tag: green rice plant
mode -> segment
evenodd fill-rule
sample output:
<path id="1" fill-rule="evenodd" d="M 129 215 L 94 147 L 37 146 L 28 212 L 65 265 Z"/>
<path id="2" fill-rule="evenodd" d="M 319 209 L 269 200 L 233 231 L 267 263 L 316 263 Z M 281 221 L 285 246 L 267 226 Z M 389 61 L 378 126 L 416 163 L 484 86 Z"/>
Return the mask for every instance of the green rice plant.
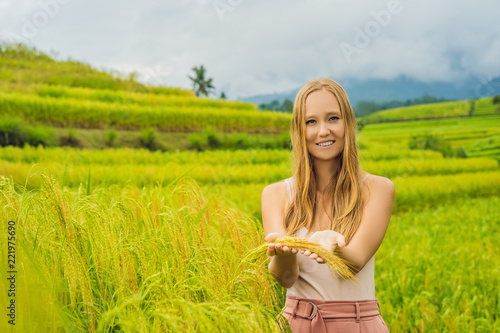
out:
<path id="1" fill-rule="evenodd" d="M 235 102 L 216 99 L 199 98 L 193 95 L 180 95 L 174 94 L 164 95 L 160 95 L 153 93 L 140 93 L 112 90 L 83 88 L 60 86 L 38 85 L 36 88 L 36 94 L 43 97 L 48 97 L 63 98 L 75 100 L 97 101 L 104 102 L 124 104 L 133 104 L 147 106 L 188 108 L 186 107 L 205 108 L 217 108 L 239 110 L 256 110 L 257 106 L 255 104 L 236 101 Z"/>
<path id="2" fill-rule="evenodd" d="M 396 188 L 396 197 L 393 212 L 398 213 L 421 210 L 425 208 L 431 208 L 469 198 L 482 197 L 500 196 L 500 172 L 496 171 L 488 172 L 464 173 L 445 175 L 421 176 L 403 176 L 391 178 Z M 212 193 L 227 199 L 229 205 L 261 220 L 261 191 L 270 183 L 264 182 L 261 183 L 237 184 L 205 184 L 201 187 L 205 193 Z"/>
<path id="3" fill-rule="evenodd" d="M 498 208 L 500 200 L 498 196 L 487 198 L 462 198 L 452 203 L 418 211 L 412 211 L 393 215 L 385 238 L 376 255 L 376 264 L 375 269 L 377 297 L 381 305 L 382 314 L 391 332 L 496 332 L 500 327 L 500 309 L 498 305 L 499 297 L 500 276 L 498 266 L 491 263 L 500 261 L 500 253 L 498 243 L 500 232 L 498 221 Z"/>
<path id="4" fill-rule="evenodd" d="M 16 182 L 25 183 L 34 163 L 38 163 L 36 167 L 38 170 L 48 168 L 60 177 L 67 164 L 66 179 L 66 185 L 70 187 L 76 187 L 85 182 L 87 177 L 88 165 L 92 165 L 93 179 L 96 184 L 104 183 L 122 186 L 132 181 L 139 186 L 144 186 L 171 181 L 183 174 L 186 170 L 191 169 L 189 175 L 201 184 L 212 185 L 220 184 L 235 185 L 270 183 L 277 182 L 290 176 L 293 169 L 290 163 L 269 164 L 265 163 L 242 162 L 225 165 L 222 160 L 217 164 L 212 164 L 207 160 L 196 160 L 197 155 L 193 153 L 191 163 L 178 163 L 166 160 L 163 163 L 161 157 L 155 161 L 151 158 L 151 163 L 144 161 L 135 161 L 131 155 L 127 161 L 118 159 L 112 163 L 106 164 L 104 159 L 99 163 L 93 163 L 92 159 L 86 157 L 82 149 L 81 154 L 74 153 L 62 155 L 64 159 L 49 161 L 27 156 L 26 162 L 10 162 L 9 159 L 15 161 L 20 160 L 7 155 L 13 151 L 9 149 L 0 155 L 4 162 L 0 164 L 0 174 L 7 175 L 13 175 Z M 409 159 L 370 161 L 363 161 L 362 166 L 364 170 L 374 174 L 391 178 L 399 177 L 406 178 L 417 176 L 429 176 L 469 174 L 476 173 L 481 174 L 498 171 L 498 162 L 492 159 L 482 158 L 471 158 L 463 160 L 442 159 Z M 31 179 L 28 186 L 32 188 L 39 186 L 36 179 Z M 34 152 L 42 150 L 26 147 Z M 226 151 L 226 155 L 230 160 L 231 154 Z M 219 156 L 224 159 L 224 153 L 213 157 Z M 114 156 L 109 156 L 109 163 Z M 105 155 L 106 151 L 100 153 Z M 126 155 L 122 155 L 125 160 Z"/>
<path id="5" fill-rule="evenodd" d="M 201 152 L 202 151 L 206 149 L 207 145 L 205 137 L 200 133 L 194 133 L 189 136 L 189 144 L 191 149 L 194 149 Z"/>
<path id="6" fill-rule="evenodd" d="M 3 77 L 22 89 L 29 89 L 27 87 L 37 84 L 74 87 L 85 87 L 95 89 L 118 90 L 123 91 L 149 93 L 157 95 L 166 95 L 193 96 L 193 92 L 189 90 L 175 87 L 149 87 L 144 85 L 117 72 L 105 72 L 96 70 L 89 65 L 72 60 L 62 61 L 56 61 L 49 56 L 40 51 L 22 44 L 15 45 L 4 45 L 0 50 L 0 74 L 6 71 L 9 73 Z"/>
<path id="7" fill-rule="evenodd" d="M 477 141 L 473 144 L 469 145 L 464 148 L 468 156 L 481 157 L 487 157 L 494 158 L 498 161 L 500 161 L 500 135 L 494 135 L 485 139 Z"/>
<path id="8" fill-rule="evenodd" d="M 68 128 L 67 133 L 66 135 L 62 135 L 59 140 L 60 146 L 78 147 L 81 145 L 80 139 L 78 137 L 78 133 L 72 128 Z"/>
<path id="9" fill-rule="evenodd" d="M 412 136 L 409 144 L 409 148 L 412 149 L 430 150 L 439 151 L 443 149 L 444 145 L 443 140 L 437 135 L 432 134 L 428 133 L 423 134 L 418 136 Z"/>
<path id="10" fill-rule="evenodd" d="M 485 129 L 499 131 L 498 126 L 495 124 L 500 120 L 500 116 L 494 115 L 484 116 L 468 118 L 438 119 L 440 120 L 425 120 L 408 122 L 388 123 L 373 124 L 367 125 L 363 131 L 363 136 L 365 136 L 367 140 L 372 140 L 378 137 L 383 137 L 401 135 L 411 135 L 424 132 L 438 132 L 444 135 L 449 132 L 464 131 L 476 131 Z"/>
<path id="11" fill-rule="evenodd" d="M 116 130 L 112 129 L 108 129 L 106 132 L 105 142 L 108 147 L 116 147 L 117 145 L 118 135 Z"/>
<path id="12" fill-rule="evenodd" d="M 37 96 L 14 93 L 6 94 L 0 93 L 0 116 L 18 116 L 28 123 L 39 123 L 59 127 L 92 128 L 108 128 L 113 127 L 117 129 L 134 130 L 150 127 L 159 130 L 173 132 L 191 132 L 200 131 L 207 126 L 211 126 L 218 131 L 229 132 L 241 131 L 263 133 L 280 133 L 289 129 L 291 119 L 290 115 L 277 112 L 262 112 L 254 110 L 235 110 L 228 108 L 161 107 L 130 105 L 82 100 L 76 100 Z"/>
<path id="13" fill-rule="evenodd" d="M 288 133 L 281 134 L 275 138 L 269 139 L 264 139 L 260 137 L 250 137 L 248 133 L 244 132 L 240 133 L 222 133 L 215 131 L 212 127 L 208 127 L 200 133 L 194 133 L 189 137 L 190 143 L 190 148 L 199 151 L 219 149 L 229 150 L 248 149 L 271 149 L 275 150 L 285 148 L 290 149 L 291 144 L 290 138 Z"/>
<path id="14" fill-rule="evenodd" d="M 140 139 L 139 140 L 141 146 L 149 150 L 155 150 L 158 148 L 157 137 L 155 132 L 153 129 L 149 128 L 150 129 L 146 129 L 142 130 Z"/>
<path id="15" fill-rule="evenodd" d="M 38 146 L 40 145 L 46 147 L 55 146 L 57 142 L 54 130 L 50 128 L 42 126 L 38 126 L 34 127 L 30 126 L 26 126 L 25 129 L 27 138 L 26 140 L 29 145 L 34 146 Z"/>
<path id="16" fill-rule="evenodd" d="M 220 134 L 215 131 L 213 127 L 208 127 L 202 130 L 202 136 L 206 138 L 207 146 L 213 149 L 218 148 L 220 147 L 222 142 L 221 141 Z"/>
<path id="17" fill-rule="evenodd" d="M 420 209 L 423 207 L 433 207 L 450 202 L 453 202 L 460 198 L 468 198 L 494 196 L 500 196 L 500 173 L 497 169 L 496 171 L 473 173 L 462 173 L 454 175 L 424 176 L 406 177 L 398 177 L 392 179 L 397 191 L 396 200 L 394 207 L 394 211 L 402 211 Z"/>
<path id="18" fill-rule="evenodd" d="M 250 138 L 248 133 L 234 133 L 236 134 L 230 135 L 226 134 L 224 137 L 225 145 L 228 149 L 242 149 L 259 148 L 250 143 Z"/>
<path id="19" fill-rule="evenodd" d="M 492 97 L 488 97 L 490 98 L 482 98 L 476 101 L 476 107 L 473 114 L 475 116 L 494 115 L 498 115 L 500 112 L 500 105 L 494 103 L 494 98 Z"/>
<path id="20" fill-rule="evenodd" d="M 2 147 L 11 145 L 14 146 L 20 146 L 22 147 L 27 140 L 27 134 L 22 123 L 21 119 L 8 117 L 0 118 L 0 145 Z"/>
<path id="21" fill-rule="evenodd" d="M 140 190 L 132 185 L 122 189 L 115 187 L 98 187 L 88 196 L 82 188 L 70 192 L 61 189 L 53 177 L 41 175 L 42 187 L 34 192 L 19 188 L 7 177 L 0 180 L 0 210 L 2 215 L 18 222 L 19 259 L 25 264 L 19 267 L 20 275 L 26 276 L 32 288 L 36 281 L 42 281 L 45 298 L 28 301 L 28 294 L 24 293 L 18 299 L 19 305 L 35 301 L 40 307 L 28 309 L 18 318 L 20 327 L 34 325 L 28 318 L 45 320 L 36 324 L 45 329 L 79 331 L 97 331 L 130 330 L 176 332 L 180 330 L 189 332 L 240 331 L 279 332 L 276 319 L 279 308 L 273 280 L 267 273 L 265 262 L 243 263 L 247 250 L 260 245 L 263 235 L 260 224 L 235 210 L 229 210 L 213 196 L 204 197 L 195 183 L 185 178 L 173 184 L 167 189 L 152 188 Z M 2 236 L 0 254 L 5 255 L 6 247 Z M 0 282 L 0 291 L 5 292 L 6 282 Z"/>
<path id="22" fill-rule="evenodd" d="M 386 110 L 374 113 L 362 118 L 363 125 L 374 123 L 398 121 L 404 121 L 439 118 L 454 117 L 467 116 L 469 113 L 469 105 L 467 101 L 455 101 L 453 102 L 445 102 L 430 104 L 424 104 Z"/>
<path id="23" fill-rule="evenodd" d="M 408 159 L 394 160 L 366 161 L 362 163 L 363 169 L 373 174 L 391 178 L 398 177 L 421 176 L 446 175 L 453 175 L 463 173 L 483 172 L 492 171 L 499 171 L 499 167 L 498 162 L 492 159 L 484 158 L 474 158 L 462 159 L 456 158 L 444 159 L 431 158 L 433 159 Z"/>
<path id="24" fill-rule="evenodd" d="M 6 117 L 4 118 L 0 118 L 0 146 L 17 146 L 22 147 L 26 144 L 34 146 L 42 145 L 43 146 L 54 146 L 56 143 L 56 139 L 54 131 L 48 127 L 38 126 L 34 127 L 25 125 L 20 118 L 14 118 Z"/>

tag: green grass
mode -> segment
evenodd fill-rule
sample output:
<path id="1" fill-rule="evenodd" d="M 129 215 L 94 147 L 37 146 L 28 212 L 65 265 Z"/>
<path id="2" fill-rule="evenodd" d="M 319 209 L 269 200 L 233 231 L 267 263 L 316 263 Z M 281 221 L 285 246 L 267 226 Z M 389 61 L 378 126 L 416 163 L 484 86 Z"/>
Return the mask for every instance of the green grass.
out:
<path id="1" fill-rule="evenodd" d="M 264 112 L 252 110 L 235 110 L 231 109 L 188 107 L 184 108 L 172 107 L 157 107 L 82 100 L 63 99 L 51 97 L 44 97 L 14 93 L 0 94 L 0 116 L 17 116 L 32 124 L 42 124 L 59 127 L 90 128 L 111 128 L 129 130 L 137 130 L 150 127 L 161 131 L 178 132 L 193 132 L 200 131 L 208 125 L 219 131 L 226 132 L 283 132 L 290 126 L 291 116 L 277 112 Z"/>
<path id="2" fill-rule="evenodd" d="M 496 264 L 500 259 L 498 242 L 500 231 L 498 220 L 499 197 L 473 198 L 460 199 L 448 205 L 416 212 L 410 212 L 394 215 L 384 241 L 376 256 L 376 289 L 379 301 L 382 305 L 383 316 L 391 332 L 497 332 L 500 328 L 500 305 L 499 300 L 500 270 Z"/>
<path id="3" fill-rule="evenodd" d="M 148 87 L 136 81 L 133 76 L 123 77 L 125 75 L 118 73 L 108 73 L 94 69 L 89 65 L 74 60 L 60 61 L 56 61 L 49 56 L 33 48 L 21 45 L 16 46 L 12 45 L 0 45 L 0 87 L 4 90 L 16 89 L 23 90 L 29 89 L 34 84 L 43 84 L 59 86 L 78 87 L 83 87 L 97 89 L 117 90 L 135 92 L 152 93 L 162 95 L 172 95 L 193 96 L 193 92 L 188 90 L 174 87 Z"/>
<path id="4" fill-rule="evenodd" d="M 33 93 L 42 97 L 49 97 L 66 99 L 81 100 L 105 102 L 130 105 L 133 104 L 147 106 L 188 108 L 186 107 L 211 108 L 229 108 L 235 110 L 256 110 L 257 106 L 255 104 L 236 101 L 229 101 L 204 98 L 188 95 L 160 95 L 152 93 L 141 93 L 101 89 L 79 88 L 60 86 L 55 86 L 41 85 L 33 88 Z"/>
<path id="5" fill-rule="evenodd" d="M 498 150 L 491 150 L 488 142 L 491 140 L 493 145 L 496 137 L 500 134 L 500 127 L 496 124 L 500 123 L 500 115 L 489 115 L 487 116 L 478 116 L 467 118 L 446 119 L 423 121 L 373 124 L 365 126 L 361 133 L 362 140 L 369 142 L 370 146 L 379 149 L 385 150 L 385 146 L 404 148 L 408 148 L 413 136 L 418 136 L 423 134 L 436 136 L 445 144 L 453 148 L 463 147 L 464 150 L 471 153 L 470 157 L 486 157 L 496 159 L 500 159 L 500 155 Z M 477 149 L 482 152 L 477 154 Z"/>
<path id="6" fill-rule="evenodd" d="M 258 221 L 224 205 L 217 198 L 225 198 L 215 191 L 205 197 L 195 183 L 185 180 L 172 187 L 148 187 L 141 190 L 132 185 L 121 187 L 110 186 L 93 188 L 88 196 L 86 190 L 62 191 L 54 180 L 46 177 L 40 190 L 25 191 L 4 177 L 0 185 L 2 217 L 18 222 L 18 260 L 23 263 L 18 276 L 30 277 L 19 287 L 18 308 L 25 316 L 18 318 L 19 329 L 46 331 L 55 325 L 74 331 L 145 330 L 204 332 L 223 330 L 277 332 L 275 317 L 284 300 L 262 263 L 252 264 L 244 259 L 246 253 L 263 242 L 263 232 Z M 498 215 L 500 177 L 497 171 L 489 180 L 487 174 L 431 177 L 415 179 L 394 179 L 398 195 L 403 191 L 413 194 L 404 211 L 397 206 L 385 240 L 376 257 L 376 289 L 385 320 L 392 332 L 434 332 L 495 331 L 500 326 L 498 302 L 499 270 L 495 264 L 500 258 L 497 240 L 499 236 Z M 486 184 L 496 181 L 490 188 L 494 192 L 482 193 L 477 182 L 482 178 Z M 446 186 L 447 199 L 434 194 L 444 187 L 436 181 L 440 179 Z M 240 197 L 241 193 L 226 187 L 229 195 Z M 4 281 L 0 286 L 0 293 L 6 293 Z M 4 257 L 6 246 L 1 246 L 0 252 Z M 460 178 L 463 182 L 461 186 L 455 187 Z M 419 183 L 421 191 L 414 191 Z M 6 239 L 2 229 L 2 242 Z M 490 197 L 478 198 L 484 194 Z"/>
<path id="7" fill-rule="evenodd" d="M 284 149 L 266 149 L 152 152 L 138 147 L 141 136 L 144 144 L 186 148 L 194 141 L 192 133 L 212 124 L 217 131 L 234 132 L 232 139 L 239 140 L 248 132 L 247 142 L 257 139 L 278 141 L 289 128 L 290 116 L 254 111 L 250 104 L 195 98 L 190 90 L 147 87 L 130 78 L 119 78 L 74 61 L 58 62 L 34 50 L 1 46 L 0 53 L 0 115 L 18 116 L 30 124 L 59 126 L 32 132 L 34 138 L 43 138 L 49 131 L 78 140 L 81 146 L 100 148 L 93 150 L 64 147 L 4 147 L 0 149 L 0 256 L 7 258 L 7 220 L 16 220 L 17 315 L 16 331 L 36 332 L 57 331 L 80 332 L 279 332 L 275 318 L 284 303 L 284 291 L 267 272 L 266 262 L 251 262 L 245 254 L 264 242 L 261 218 L 261 194 L 264 187 L 292 175 L 291 151 Z M 477 99 L 474 114 L 470 118 L 468 101 L 419 106 L 381 112 L 371 120 L 390 122 L 365 125 L 358 137 L 363 170 L 392 179 L 396 189 L 396 199 L 387 235 L 376 256 L 376 291 L 390 332 L 498 332 L 500 328 L 499 220 L 500 190 L 500 113 L 492 114 L 492 99 Z M 409 149 L 413 137 L 431 137 L 453 149 L 462 147 L 468 158 L 444 158 L 440 151 Z M 206 144 L 216 147 L 223 134 L 205 131 Z M 2 274 L 0 294 L 7 295 L 7 278 Z M 14 330 L 2 319 L 0 331 Z M 0 297 L 0 306 L 6 308 L 7 297 Z M 123 144 L 129 148 L 100 149 Z M 7 271 L 5 259 L 0 269 Z"/>
<path id="8" fill-rule="evenodd" d="M 38 332 L 64 327 L 68 331 L 104 332 L 118 330 L 161 331 L 175 332 L 182 331 L 279 331 L 274 318 L 278 309 L 272 281 L 263 262 L 255 263 L 245 261 L 246 251 L 262 243 L 262 229 L 259 223 L 233 210 L 228 209 L 214 197 L 204 197 L 195 183 L 183 181 L 167 189 L 152 188 L 141 190 L 133 186 L 97 188 L 90 193 L 62 191 L 54 179 L 45 176 L 42 187 L 39 191 L 18 192 L 10 180 L 4 177 L 0 184 L 0 210 L 3 218 L 17 222 L 18 277 L 29 276 L 30 288 L 38 284 L 39 294 L 32 294 L 19 283 L 20 288 L 17 329 L 27 331 L 36 324 L 27 318 L 44 318 L 38 324 Z M 6 224 L 2 222 L 0 254 L 6 259 Z M 6 296 L 6 284 L 2 278 L 0 292 Z M 6 298 L 2 296 L 0 303 L 4 308 Z"/>
<path id="9" fill-rule="evenodd" d="M 374 123 L 401 121 L 406 121 L 428 119 L 438 118 L 457 117 L 467 116 L 469 113 L 469 103 L 466 101 L 456 101 L 452 102 L 445 102 L 429 104 L 425 104 L 405 107 L 386 110 L 374 113 L 362 118 L 363 123 L 367 124 Z"/>
<path id="10" fill-rule="evenodd" d="M 498 104 L 493 104 L 493 97 L 489 97 L 491 98 L 484 98 L 477 100 L 475 106 L 475 110 L 473 114 L 474 116 L 489 115 L 496 114 L 497 116 L 500 112 L 500 105 Z"/>

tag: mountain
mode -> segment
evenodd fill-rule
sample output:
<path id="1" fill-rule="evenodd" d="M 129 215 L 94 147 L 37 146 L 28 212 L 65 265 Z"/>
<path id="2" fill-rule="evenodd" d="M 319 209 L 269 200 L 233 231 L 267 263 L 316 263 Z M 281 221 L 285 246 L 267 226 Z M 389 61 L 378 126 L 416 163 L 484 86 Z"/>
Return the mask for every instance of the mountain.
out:
<path id="1" fill-rule="evenodd" d="M 500 94 L 500 77 L 487 79 L 471 75 L 459 82 L 453 83 L 441 81 L 425 82 L 406 76 L 402 75 L 393 79 L 370 79 L 364 80 L 352 78 L 340 79 L 337 80 L 345 89 L 352 105 L 356 105 L 357 102 L 361 100 L 379 102 L 386 102 L 394 100 L 405 100 L 420 97 L 425 93 L 434 97 L 456 100 L 461 100 L 492 96 Z M 257 104 L 268 103 L 276 99 L 281 102 L 288 98 L 293 101 L 300 87 L 291 91 L 279 93 L 241 98 L 241 100 L 251 102 Z"/>

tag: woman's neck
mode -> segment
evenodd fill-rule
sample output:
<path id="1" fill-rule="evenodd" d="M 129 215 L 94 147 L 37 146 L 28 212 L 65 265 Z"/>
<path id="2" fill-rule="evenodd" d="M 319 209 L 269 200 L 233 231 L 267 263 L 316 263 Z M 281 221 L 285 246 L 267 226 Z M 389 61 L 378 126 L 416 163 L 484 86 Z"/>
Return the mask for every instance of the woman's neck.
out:
<path id="1" fill-rule="evenodd" d="M 338 172 L 340 168 L 340 162 L 338 158 L 331 161 L 314 160 L 314 168 L 316 176 L 317 191 L 323 193 L 327 186 L 330 182 L 334 176 L 338 175 Z"/>

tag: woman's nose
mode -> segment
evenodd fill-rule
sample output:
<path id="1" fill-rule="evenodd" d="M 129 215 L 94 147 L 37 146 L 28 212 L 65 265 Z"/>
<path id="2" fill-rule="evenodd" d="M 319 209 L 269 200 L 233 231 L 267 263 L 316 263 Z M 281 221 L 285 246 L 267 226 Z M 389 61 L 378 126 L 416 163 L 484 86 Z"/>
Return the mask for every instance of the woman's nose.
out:
<path id="1" fill-rule="evenodd" d="M 325 136 L 329 134 L 329 131 L 327 127 L 324 123 L 321 123 L 320 126 L 319 135 L 321 136 Z"/>

